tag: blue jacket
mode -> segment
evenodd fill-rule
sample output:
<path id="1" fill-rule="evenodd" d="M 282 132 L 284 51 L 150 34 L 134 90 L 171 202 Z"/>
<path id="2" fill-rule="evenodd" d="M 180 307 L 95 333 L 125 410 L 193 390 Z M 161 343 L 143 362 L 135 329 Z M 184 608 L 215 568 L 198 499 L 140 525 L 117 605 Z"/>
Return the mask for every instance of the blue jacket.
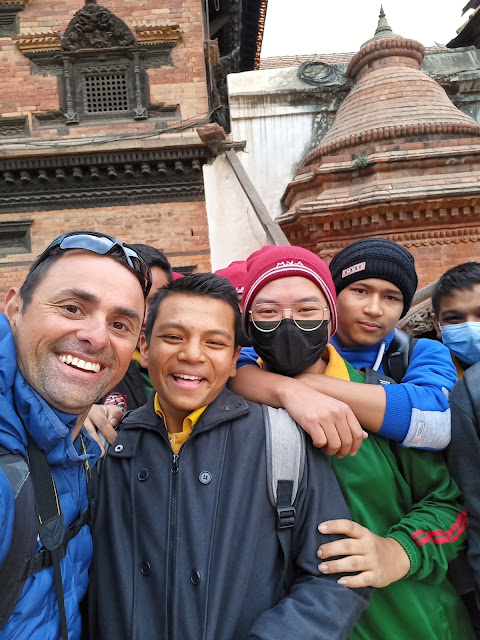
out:
<path id="1" fill-rule="evenodd" d="M 11 451 L 26 455 L 26 429 L 46 455 L 54 478 L 66 527 L 88 506 L 84 461 L 88 458 L 92 466 L 101 454 L 98 445 L 83 431 L 83 437 L 88 454 L 80 453 L 79 437 L 74 444 L 70 435 L 78 418 L 52 409 L 25 381 L 17 368 L 15 345 L 8 320 L 4 314 L 0 314 L 0 444 Z M 12 615 L 0 634 L 0 640 L 59 640 L 59 617 L 53 578 L 53 568 L 48 568 L 28 578 L 19 601 Z M 67 620 L 69 631 L 69 640 L 76 640 L 80 637 L 81 627 L 79 604 L 87 589 L 88 571 L 92 555 L 92 543 L 90 529 L 86 525 L 70 543 L 66 555 L 61 564 Z M 14 513 L 14 498 L 9 482 L 0 468 L 0 564 L 4 560 L 10 547 Z"/>
<path id="2" fill-rule="evenodd" d="M 440 342 L 428 339 L 419 339 L 413 350 L 407 370 L 401 384 L 385 385 L 386 399 L 386 408 L 384 420 L 379 435 L 401 442 L 405 446 L 417 448 L 443 449 L 450 443 L 451 429 L 451 419 L 448 395 L 457 380 L 456 372 L 448 349 Z M 373 367 L 381 343 L 365 347 L 343 348 L 334 335 L 330 340 L 341 356 L 357 369 Z M 385 350 L 387 350 L 395 334 L 395 330 L 385 338 Z M 382 364 L 378 370 L 383 373 Z"/>

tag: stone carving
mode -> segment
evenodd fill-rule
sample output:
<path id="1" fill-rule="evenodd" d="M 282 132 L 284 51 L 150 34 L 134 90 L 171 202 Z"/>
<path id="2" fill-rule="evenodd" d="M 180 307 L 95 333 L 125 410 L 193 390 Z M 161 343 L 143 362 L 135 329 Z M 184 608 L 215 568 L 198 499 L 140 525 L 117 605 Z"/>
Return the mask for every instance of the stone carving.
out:
<path id="1" fill-rule="evenodd" d="M 141 51 L 143 66 L 148 69 L 153 68 L 159 68 L 166 65 L 173 66 L 172 52 L 173 42 L 165 42 L 165 43 L 153 44 L 148 43 L 141 47 Z"/>
<path id="2" fill-rule="evenodd" d="M 31 220 L 23 220 L 4 222 L 0 222 L 0 258 L 11 254 L 26 253 L 31 253 L 30 227 L 33 221 Z"/>
<path id="3" fill-rule="evenodd" d="M 299 67 L 298 74 L 301 80 L 312 86 L 319 86 L 326 87 L 336 85 L 342 85 L 348 82 L 348 78 L 344 75 L 336 65 L 332 65 L 321 61 L 314 61 L 310 62 L 306 62 Z"/>
<path id="4" fill-rule="evenodd" d="M 402 329 L 414 337 L 430 336 L 435 333 L 433 321 L 433 310 L 431 300 L 429 297 L 428 299 L 411 308 L 407 315 L 399 322 L 398 327 Z"/>
<path id="5" fill-rule="evenodd" d="M 62 41 L 62 49 L 66 51 L 76 51 L 86 49 L 102 49 L 116 47 L 127 47 L 137 45 L 133 34 L 124 22 L 107 9 L 101 6 L 93 5 L 87 5 L 77 12 L 67 28 Z"/>
<path id="6" fill-rule="evenodd" d="M 11 36 L 18 33 L 19 29 L 19 24 L 18 13 L 24 9 L 25 5 L 25 1 L 17 1 L 1 2 L 0 0 L 0 37 Z"/>
<path id="7" fill-rule="evenodd" d="M 27 117 L 21 117 L 17 118 L 0 118 L 0 138 L 17 137 L 25 137 L 29 135 L 28 122 Z"/>
<path id="8" fill-rule="evenodd" d="M 173 149 L 65 155 L 0 160 L 0 212 L 14 212 L 80 208 L 87 208 L 104 205 L 136 204 L 150 202 L 197 201 L 205 199 L 201 167 L 212 155 L 206 146 L 198 146 Z"/>

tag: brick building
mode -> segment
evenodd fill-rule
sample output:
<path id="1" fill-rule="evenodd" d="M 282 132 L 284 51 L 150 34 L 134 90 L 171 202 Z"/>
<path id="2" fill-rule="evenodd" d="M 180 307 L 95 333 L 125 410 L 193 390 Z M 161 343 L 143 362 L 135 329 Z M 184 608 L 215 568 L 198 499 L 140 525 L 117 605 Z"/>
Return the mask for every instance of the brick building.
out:
<path id="1" fill-rule="evenodd" d="M 342 248 L 358 238 L 374 236 L 387 237 L 409 248 L 415 256 L 421 286 L 433 281 L 447 269 L 478 254 L 480 247 L 480 125 L 472 118 L 455 107 L 441 86 L 419 69 L 424 56 L 424 47 L 419 43 L 394 34 L 382 14 L 374 37 L 365 43 L 348 65 L 347 74 L 353 82 L 353 87 L 338 109 L 334 122 L 317 147 L 305 156 L 294 178 L 288 185 L 283 200 L 289 210 L 277 218 L 291 243 L 305 246 L 328 260 Z"/>
<path id="2" fill-rule="evenodd" d="M 9 286 L 21 284 L 32 261 L 53 237 L 74 228 L 92 229 L 113 234 L 124 240 L 151 244 L 163 250 L 177 271 L 210 270 L 210 252 L 202 167 L 212 156 L 212 149 L 197 135 L 196 128 L 213 121 L 228 123 L 225 78 L 228 72 L 252 69 L 258 58 L 267 0 L 168 0 L 104 0 L 101 5 L 94 0 L 0 0 L 0 277 L 0 301 Z"/>

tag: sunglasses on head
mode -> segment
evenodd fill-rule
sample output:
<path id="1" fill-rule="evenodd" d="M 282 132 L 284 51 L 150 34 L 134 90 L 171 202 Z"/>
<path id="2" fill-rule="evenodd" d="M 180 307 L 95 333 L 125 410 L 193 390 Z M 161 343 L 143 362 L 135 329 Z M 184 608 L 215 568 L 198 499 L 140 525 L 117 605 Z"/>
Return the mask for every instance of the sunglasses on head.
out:
<path id="1" fill-rule="evenodd" d="M 136 276 L 140 282 L 144 293 L 144 297 L 147 297 L 152 285 L 152 279 L 151 272 L 148 266 L 135 250 L 122 242 L 108 235 L 89 231 L 76 231 L 64 234 L 55 239 L 43 252 L 32 265 L 30 273 L 36 269 L 57 247 L 62 250 L 79 249 L 90 251 L 99 255 L 118 255 L 122 261 Z"/>

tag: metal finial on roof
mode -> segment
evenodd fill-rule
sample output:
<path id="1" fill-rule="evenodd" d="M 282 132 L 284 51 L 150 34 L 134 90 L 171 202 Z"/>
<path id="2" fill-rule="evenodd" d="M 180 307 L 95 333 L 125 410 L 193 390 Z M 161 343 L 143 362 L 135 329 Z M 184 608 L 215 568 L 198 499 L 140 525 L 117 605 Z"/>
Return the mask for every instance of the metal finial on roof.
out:
<path id="1" fill-rule="evenodd" d="M 384 34 L 388 33 L 392 33 L 392 30 L 387 21 L 384 10 L 382 4 L 380 9 L 378 25 L 374 37 L 386 35 Z"/>

